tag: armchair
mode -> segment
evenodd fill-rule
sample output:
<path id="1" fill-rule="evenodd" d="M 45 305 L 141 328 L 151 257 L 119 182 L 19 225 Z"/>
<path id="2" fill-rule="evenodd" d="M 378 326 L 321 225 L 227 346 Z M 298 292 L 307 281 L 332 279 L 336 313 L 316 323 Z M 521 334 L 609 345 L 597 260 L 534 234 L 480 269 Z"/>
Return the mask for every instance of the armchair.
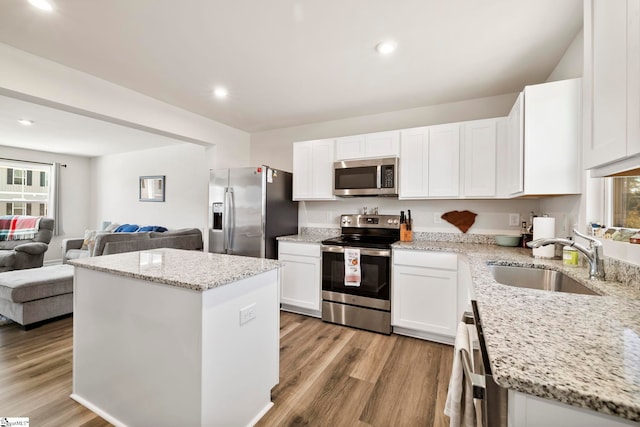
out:
<path id="1" fill-rule="evenodd" d="M 6 240 L 0 241 L 0 272 L 23 269 L 42 267 L 44 260 L 44 255 L 47 250 L 53 234 L 54 222 L 52 218 L 42 217 L 39 222 L 39 227 L 38 231 L 32 239 L 14 240 Z"/>

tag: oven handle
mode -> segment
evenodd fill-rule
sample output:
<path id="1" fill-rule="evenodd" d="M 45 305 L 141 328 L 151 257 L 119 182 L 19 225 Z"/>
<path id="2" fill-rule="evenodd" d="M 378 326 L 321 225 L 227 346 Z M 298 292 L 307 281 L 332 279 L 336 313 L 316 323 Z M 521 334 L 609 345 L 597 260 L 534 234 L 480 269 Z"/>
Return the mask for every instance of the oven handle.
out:
<path id="1" fill-rule="evenodd" d="M 367 256 L 386 257 L 390 257 L 391 251 L 387 249 L 381 249 L 359 248 L 353 248 L 355 249 L 359 249 L 361 255 Z M 336 245 L 321 245 L 321 252 L 341 253 L 345 253 L 345 247 Z"/>
<path id="2" fill-rule="evenodd" d="M 462 362 L 465 380 L 472 386 L 473 396 L 476 399 L 485 399 L 486 385 L 485 378 L 483 375 L 475 373 L 471 367 L 471 363 L 470 354 L 465 351 L 461 351 L 462 358 Z M 468 312 L 465 312 L 462 317 L 462 322 L 469 325 L 475 325 L 473 314 Z"/>

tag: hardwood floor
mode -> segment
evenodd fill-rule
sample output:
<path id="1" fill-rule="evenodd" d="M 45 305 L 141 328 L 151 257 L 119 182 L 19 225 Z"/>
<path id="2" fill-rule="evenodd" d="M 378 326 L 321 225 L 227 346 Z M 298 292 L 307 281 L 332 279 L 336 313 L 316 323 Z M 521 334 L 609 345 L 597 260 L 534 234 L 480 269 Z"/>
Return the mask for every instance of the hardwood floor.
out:
<path id="1" fill-rule="evenodd" d="M 396 335 L 386 336 L 325 323 L 318 319 L 281 312 L 281 338 L 280 383 L 272 392 L 274 405 L 257 426 L 412 426 L 448 427 L 448 419 L 443 413 L 453 354 L 452 347 Z M 65 318 L 29 331 L 23 331 L 14 324 L 0 327 L 0 416 L 29 417 L 31 426 L 99 427 L 111 425 L 70 398 L 72 375 L 72 318 Z"/>
<path id="2" fill-rule="evenodd" d="M 450 424 L 443 412 L 453 355 L 453 347 L 396 335 L 387 336 L 325 323 L 318 319 L 282 312 L 281 317 L 281 338 L 280 383 L 272 392 L 274 407 L 263 417 L 258 426 L 413 426 L 445 427 Z"/>

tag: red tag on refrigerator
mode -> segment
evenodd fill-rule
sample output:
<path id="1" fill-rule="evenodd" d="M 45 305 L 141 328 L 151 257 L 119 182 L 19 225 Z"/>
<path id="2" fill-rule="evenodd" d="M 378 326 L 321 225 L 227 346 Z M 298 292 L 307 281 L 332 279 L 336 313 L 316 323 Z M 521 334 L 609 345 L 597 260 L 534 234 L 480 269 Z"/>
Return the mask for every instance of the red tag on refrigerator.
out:
<path id="1" fill-rule="evenodd" d="M 262 168 L 260 167 L 258 167 L 257 170 L 258 173 L 261 173 L 262 172 Z"/>

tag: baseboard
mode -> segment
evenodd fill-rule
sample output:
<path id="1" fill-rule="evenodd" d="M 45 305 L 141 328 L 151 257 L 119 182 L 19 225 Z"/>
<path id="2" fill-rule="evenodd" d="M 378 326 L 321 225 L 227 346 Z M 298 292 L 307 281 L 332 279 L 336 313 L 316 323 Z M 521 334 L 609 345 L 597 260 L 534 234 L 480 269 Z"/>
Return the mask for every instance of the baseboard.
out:
<path id="1" fill-rule="evenodd" d="M 80 396 L 74 393 L 70 394 L 70 398 L 74 400 L 91 411 L 95 413 L 110 423 L 117 427 L 127 427 L 127 425 L 122 422 L 88 401 Z"/>
<path id="2" fill-rule="evenodd" d="M 321 311 L 302 308 L 289 305 L 285 304 L 281 304 L 280 310 L 308 316 L 317 318 L 321 318 L 322 316 Z"/>
<path id="3" fill-rule="evenodd" d="M 433 333 L 431 333 L 409 329 L 408 328 L 393 326 L 393 333 L 395 334 L 402 335 L 425 340 L 431 341 L 443 344 L 454 345 L 455 337 L 451 337 Z"/>
<path id="4" fill-rule="evenodd" d="M 274 402 L 269 402 L 249 423 L 246 427 L 251 427 L 255 426 L 262 417 L 274 406 Z"/>

